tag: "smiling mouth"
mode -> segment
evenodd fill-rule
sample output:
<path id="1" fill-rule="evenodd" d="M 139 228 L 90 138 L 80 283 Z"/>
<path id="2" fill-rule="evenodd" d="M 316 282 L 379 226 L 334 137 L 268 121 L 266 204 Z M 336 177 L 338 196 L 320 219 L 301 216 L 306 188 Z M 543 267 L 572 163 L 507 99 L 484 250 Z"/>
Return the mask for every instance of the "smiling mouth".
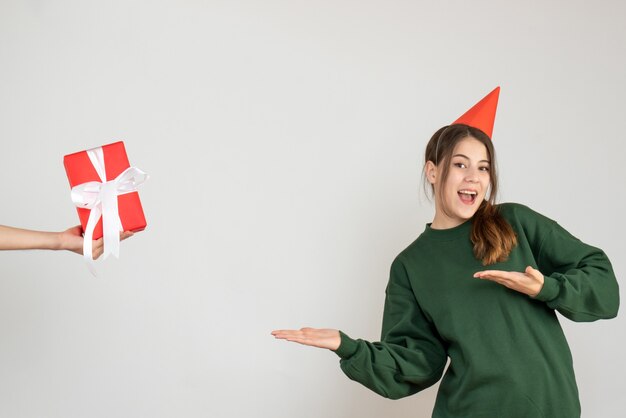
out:
<path id="1" fill-rule="evenodd" d="M 458 193 L 459 196 L 461 201 L 465 204 L 470 205 L 474 204 L 475 201 L 477 196 L 477 192 L 476 191 L 466 190 L 460 190 Z"/>

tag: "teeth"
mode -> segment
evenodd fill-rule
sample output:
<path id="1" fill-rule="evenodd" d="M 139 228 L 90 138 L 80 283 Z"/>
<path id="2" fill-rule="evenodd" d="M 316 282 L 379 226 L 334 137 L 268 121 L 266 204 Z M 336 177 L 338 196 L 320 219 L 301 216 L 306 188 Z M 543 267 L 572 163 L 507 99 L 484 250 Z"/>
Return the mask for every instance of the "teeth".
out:
<path id="1" fill-rule="evenodd" d="M 463 190 L 461 190 L 458 192 L 463 194 L 470 195 L 477 195 L 477 192 L 473 191 Z"/>

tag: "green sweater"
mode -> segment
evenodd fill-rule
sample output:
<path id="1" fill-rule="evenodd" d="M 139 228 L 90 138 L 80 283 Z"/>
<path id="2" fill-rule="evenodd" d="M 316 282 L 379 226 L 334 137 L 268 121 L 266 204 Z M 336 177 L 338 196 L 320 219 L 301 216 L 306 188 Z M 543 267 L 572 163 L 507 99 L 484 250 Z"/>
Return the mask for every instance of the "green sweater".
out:
<path id="1" fill-rule="evenodd" d="M 500 212 L 514 229 L 519 242 L 506 261 L 485 267 L 474 256 L 470 240 L 471 220 L 451 229 L 436 230 L 427 225 L 425 231 L 393 261 L 386 293 L 381 342 L 355 341 L 342 332 L 340 346 L 335 352 L 341 357 L 340 366 L 347 376 L 385 397 L 395 399 L 411 395 L 436 383 L 442 377 L 448 357 L 451 362 L 440 385 L 432 418 L 575 418 L 581 415 L 571 353 L 554 310 L 572 320 L 581 322 L 616 317 L 619 304 L 618 286 L 610 263 L 603 251 L 583 243 L 553 221 L 522 205 L 509 203 L 500 205 Z M 529 264 L 546 276 L 542 291 L 534 299 L 491 281 L 472 278 L 475 272 L 487 269 L 523 272 Z"/>

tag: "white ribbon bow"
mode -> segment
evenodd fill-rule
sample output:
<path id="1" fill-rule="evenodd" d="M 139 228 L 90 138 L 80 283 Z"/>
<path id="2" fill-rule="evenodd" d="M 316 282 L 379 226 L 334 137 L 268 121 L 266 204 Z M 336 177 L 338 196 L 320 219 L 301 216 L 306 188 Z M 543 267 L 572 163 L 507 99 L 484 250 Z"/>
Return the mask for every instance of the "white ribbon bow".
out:
<path id="1" fill-rule="evenodd" d="M 103 231 L 104 245 L 103 260 L 110 254 L 119 259 L 120 238 L 119 233 L 123 228 L 118 211 L 118 196 L 137 191 L 138 186 L 148 179 L 148 174 L 135 167 L 129 167 L 112 181 L 106 181 L 106 175 L 103 152 L 101 147 L 86 151 L 101 180 L 88 182 L 75 186 L 71 190 L 71 197 L 74 204 L 78 207 L 91 210 L 84 233 L 83 255 L 93 273 L 92 239 L 94 230 L 101 215 L 103 220 Z"/>

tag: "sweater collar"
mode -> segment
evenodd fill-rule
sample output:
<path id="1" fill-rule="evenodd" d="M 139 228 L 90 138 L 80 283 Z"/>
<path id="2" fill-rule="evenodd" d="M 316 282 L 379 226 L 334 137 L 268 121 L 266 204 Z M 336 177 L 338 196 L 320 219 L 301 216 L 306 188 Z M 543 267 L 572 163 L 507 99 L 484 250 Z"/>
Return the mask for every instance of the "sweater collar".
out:
<path id="1" fill-rule="evenodd" d="M 461 224 L 451 228 L 445 229 L 434 229 L 431 227 L 431 223 L 427 223 L 424 231 L 422 235 L 426 238 L 435 240 L 444 241 L 454 240 L 462 237 L 468 239 L 471 229 L 472 223 L 471 219 Z"/>

